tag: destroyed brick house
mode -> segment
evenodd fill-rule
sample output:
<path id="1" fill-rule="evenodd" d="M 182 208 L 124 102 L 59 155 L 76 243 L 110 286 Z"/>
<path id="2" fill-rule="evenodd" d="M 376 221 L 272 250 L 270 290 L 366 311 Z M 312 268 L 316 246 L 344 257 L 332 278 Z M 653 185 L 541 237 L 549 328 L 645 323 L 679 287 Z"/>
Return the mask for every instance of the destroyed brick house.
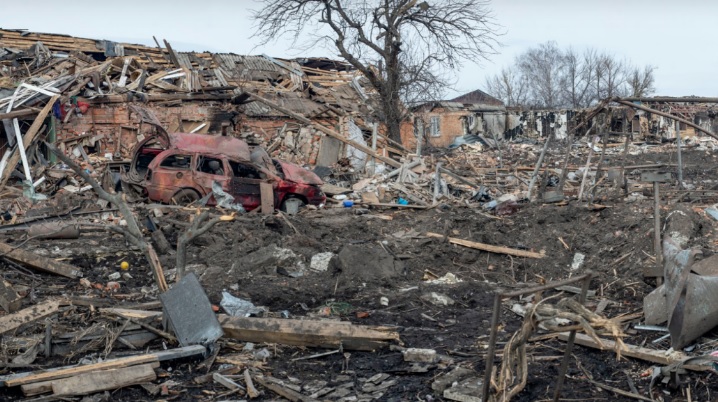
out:
<path id="1" fill-rule="evenodd" d="M 16 142 L 12 118 L 18 116 L 19 130 L 24 133 L 33 122 L 50 95 L 61 94 L 64 103 L 53 107 L 48 122 L 45 138 L 56 142 L 61 149 L 72 150 L 79 156 L 83 153 L 110 160 L 126 160 L 135 144 L 155 129 L 142 121 L 129 105 L 141 104 L 154 115 L 168 132 L 185 132 L 235 136 L 266 147 L 273 156 L 302 165 L 331 165 L 356 153 L 356 149 L 345 144 L 344 136 L 365 145 L 371 142 L 373 116 L 372 99 L 374 95 L 360 74 L 344 62 L 320 58 L 277 59 L 265 55 L 255 56 L 174 51 L 169 43 L 155 47 L 15 30 L 0 30 L 0 105 L 4 111 L 10 110 L 10 97 L 16 92 L 13 113 L 0 113 L 3 123 L 0 127 L 0 152 L 4 152 Z M 382 155 L 388 155 L 387 143 L 379 127 L 375 149 Z M 279 107 L 282 111 L 250 98 L 250 93 L 261 97 Z M 330 129 L 340 136 L 327 136 L 318 125 Z M 353 160 L 355 167 L 363 167 L 364 159 Z M 15 89 L 16 84 L 22 81 L 26 84 Z"/>
<path id="2" fill-rule="evenodd" d="M 413 108 L 415 132 L 419 138 L 423 137 L 427 145 L 437 147 L 447 147 L 463 136 L 490 133 L 503 133 L 505 125 L 506 109 L 501 101 L 480 90 L 476 90 L 450 100 L 430 102 L 424 103 Z M 412 137 L 404 136 L 405 147 L 411 147 Z"/>
<path id="3" fill-rule="evenodd" d="M 581 124 L 575 118 L 590 109 L 538 109 L 515 107 L 505 107 L 501 101 L 480 90 L 476 90 L 450 100 L 427 102 L 413 108 L 414 133 L 403 133 L 403 140 L 405 148 L 414 149 L 417 139 L 423 136 L 425 145 L 436 147 L 454 147 L 466 143 L 492 143 L 496 138 L 509 140 L 518 137 L 538 138 L 545 137 L 550 133 L 559 139 L 565 139 L 568 133 L 577 124 Z M 618 107 L 612 117 L 611 127 L 614 132 L 629 132 L 634 134 L 636 138 L 676 139 L 676 127 L 672 119 L 648 112 L 640 111 L 624 105 Z M 706 129 L 714 131 L 718 128 L 718 108 L 712 103 L 701 103 L 689 98 L 664 98 L 642 98 L 648 106 L 654 106 L 679 115 Z M 680 122 L 679 129 L 683 137 L 701 136 L 700 132 L 693 127 Z M 641 99 L 633 99 L 637 104 L 641 104 Z"/>

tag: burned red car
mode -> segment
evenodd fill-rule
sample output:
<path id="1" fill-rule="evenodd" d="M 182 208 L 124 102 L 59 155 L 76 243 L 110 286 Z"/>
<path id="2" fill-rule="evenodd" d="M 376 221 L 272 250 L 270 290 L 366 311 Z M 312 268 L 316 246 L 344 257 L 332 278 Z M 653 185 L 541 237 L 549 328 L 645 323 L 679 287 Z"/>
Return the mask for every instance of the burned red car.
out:
<path id="1" fill-rule="evenodd" d="M 261 148 L 251 149 L 246 142 L 232 137 L 182 133 L 162 134 L 144 140 L 136 145 L 129 172 L 123 177 L 127 183 L 140 187 L 150 200 L 166 203 L 186 204 L 211 194 L 213 181 L 219 183 L 223 190 L 234 197 L 234 202 L 240 204 L 248 211 L 261 205 L 260 182 L 272 183 L 275 207 L 285 209 L 289 200 L 299 204 L 322 205 L 327 199 L 319 186 L 323 183 L 317 175 L 297 165 L 272 159 Z M 211 197 L 209 203 L 215 201 Z"/>

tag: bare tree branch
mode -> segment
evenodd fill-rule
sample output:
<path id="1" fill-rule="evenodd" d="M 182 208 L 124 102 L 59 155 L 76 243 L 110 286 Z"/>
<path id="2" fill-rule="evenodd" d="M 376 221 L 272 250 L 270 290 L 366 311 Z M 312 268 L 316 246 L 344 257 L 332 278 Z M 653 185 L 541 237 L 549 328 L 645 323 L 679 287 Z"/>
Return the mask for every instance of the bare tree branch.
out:
<path id="1" fill-rule="evenodd" d="M 160 291 L 163 292 L 168 289 L 160 262 L 152 245 L 145 241 L 143 234 L 136 220 L 132 211 L 120 194 L 111 194 L 104 190 L 99 183 L 71 159 L 53 145 L 48 143 L 44 142 L 45 146 L 67 165 L 86 182 L 91 185 L 93 189 L 101 199 L 105 200 L 116 206 L 128 226 L 126 230 L 119 227 L 108 227 L 109 229 L 124 235 L 128 241 L 139 248 L 145 255 L 153 270 L 156 282 Z"/>
<path id="2" fill-rule="evenodd" d="M 486 0 L 436 0 L 432 2 L 412 0 L 263 0 L 261 9 L 254 12 L 255 36 L 261 39 L 263 45 L 287 35 L 296 43 L 308 36 L 313 44 L 329 43 L 338 50 L 340 56 L 365 76 L 378 94 L 380 105 L 376 108 L 379 119 L 386 127 L 390 139 L 401 142 L 400 126 L 407 113 L 401 102 L 409 102 L 440 94 L 449 80 L 447 71 L 457 69 L 466 61 L 484 60 L 496 52 L 498 27 L 494 23 Z"/>

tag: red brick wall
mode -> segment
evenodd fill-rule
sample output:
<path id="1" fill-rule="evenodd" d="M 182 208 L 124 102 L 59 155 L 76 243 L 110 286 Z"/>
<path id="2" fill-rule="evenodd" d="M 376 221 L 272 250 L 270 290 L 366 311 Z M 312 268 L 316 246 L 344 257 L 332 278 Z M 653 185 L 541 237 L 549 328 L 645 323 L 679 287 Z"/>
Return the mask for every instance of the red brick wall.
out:
<path id="1" fill-rule="evenodd" d="M 429 112 L 421 113 L 416 115 L 416 119 L 422 119 L 426 125 L 425 136 L 429 145 L 436 147 L 445 147 L 453 143 L 455 138 L 464 135 L 464 124 L 461 117 L 468 116 L 470 113 L 466 111 L 450 111 L 443 108 L 435 108 Z M 440 137 L 432 137 L 430 127 L 431 117 L 439 117 L 440 121 Z"/>

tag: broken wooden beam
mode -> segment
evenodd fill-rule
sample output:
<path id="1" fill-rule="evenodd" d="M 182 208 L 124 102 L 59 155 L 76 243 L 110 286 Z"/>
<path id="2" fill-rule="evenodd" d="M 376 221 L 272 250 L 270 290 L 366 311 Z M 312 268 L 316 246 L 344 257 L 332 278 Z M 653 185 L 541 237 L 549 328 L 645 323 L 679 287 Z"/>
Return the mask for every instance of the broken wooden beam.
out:
<path id="1" fill-rule="evenodd" d="M 546 253 L 539 253 L 526 250 L 515 249 L 506 247 L 486 244 L 452 237 L 447 237 L 450 243 L 459 245 L 484 251 L 521 257 L 534 258 L 544 258 Z M 445 236 L 437 233 L 427 232 L 425 236 L 437 238 L 443 238 Z"/>
<path id="2" fill-rule="evenodd" d="M 257 376 L 255 380 L 264 387 L 270 390 L 288 400 L 294 402 L 319 402 L 319 400 L 302 394 L 298 392 L 288 388 L 280 384 L 276 380 L 271 377 L 264 378 L 266 377 Z"/>
<path id="3" fill-rule="evenodd" d="M 620 351 L 621 355 L 663 365 L 671 365 L 688 359 L 690 357 L 678 351 L 668 354 L 664 351 L 652 349 L 626 344 L 624 348 Z M 599 344 L 595 339 L 588 335 L 576 333 L 575 344 L 607 351 L 616 351 L 616 342 L 609 339 L 600 339 L 603 345 Z M 713 369 L 710 365 L 703 366 L 699 365 L 686 365 L 680 367 L 694 371 L 709 371 Z M 567 341 L 569 334 L 567 331 L 559 334 L 558 338 L 563 341 Z"/>
<path id="4" fill-rule="evenodd" d="M 399 341 L 399 334 L 393 328 L 385 327 L 375 327 L 354 325 L 347 322 L 262 318 L 234 317 L 220 314 L 219 321 L 226 337 L 248 342 L 256 342 L 275 343 L 287 345 L 313 347 L 319 347 L 335 349 L 341 346 L 346 350 L 373 351 L 388 346 L 390 341 Z"/>
<path id="5" fill-rule="evenodd" d="M 118 369 L 102 370 L 96 371 L 81 375 L 56 380 L 46 381 L 22 385 L 21 390 L 25 396 L 33 396 L 51 392 L 55 395 L 61 396 L 80 395 L 85 395 L 97 392 L 116 389 L 141 383 L 156 380 L 156 375 L 153 368 L 159 368 L 159 361 L 147 364 Z"/>
<path id="6" fill-rule="evenodd" d="M 205 346 L 197 345 L 183 347 L 159 352 L 108 360 L 100 363 L 78 366 L 69 366 L 39 371 L 13 374 L 0 377 L 0 384 L 9 387 L 17 386 L 44 381 L 49 381 L 92 372 L 97 370 L 116 369 L 144 364 L 169 360 L 204 354 L 206 350 Z"/>
<path id="7" fill-rule="evenodd" d="M 0 335 L 7 333 L 16 329 L 22 325 L 41 319 L 55 313 L 59 310 L 60 302 L 57 300 L 51 300 L 46 302 L 29 307 L 18 312 L 0 317 Z"/>
<path id="8" fill-rule="evenodd" d="M 10 112 L 6 113 L 0 113 L 0 120 L 10 119 L 27 116 L 36 114 L 40 111 L 39 110 L 35 108 L 25 108 L 27 109 L 23 109 Z"/>
<path id="9" fill-rule="evenodd" d="M 157 378 L 154 368 L 159 366 L 158 362 L 123 368 L 98 371 L 94 371 L 80 376 L 75 376 L 50 382 L 53 394 L 59 396 L 86 395 L 98 392 L 117 389 L 146 382 L 153 381 Z"/>
<path id="10" fill-rule="evenodd" d="M 5 257 L 13 261 L 35 269 L 73 279 L 75 278 L 82 277 L 82 273 L 80 269 L 74 266 L 60 262 L 54 260 L 31 252 L 14 247 L 5 243 L 0 243 L 0 254 Z"/>

